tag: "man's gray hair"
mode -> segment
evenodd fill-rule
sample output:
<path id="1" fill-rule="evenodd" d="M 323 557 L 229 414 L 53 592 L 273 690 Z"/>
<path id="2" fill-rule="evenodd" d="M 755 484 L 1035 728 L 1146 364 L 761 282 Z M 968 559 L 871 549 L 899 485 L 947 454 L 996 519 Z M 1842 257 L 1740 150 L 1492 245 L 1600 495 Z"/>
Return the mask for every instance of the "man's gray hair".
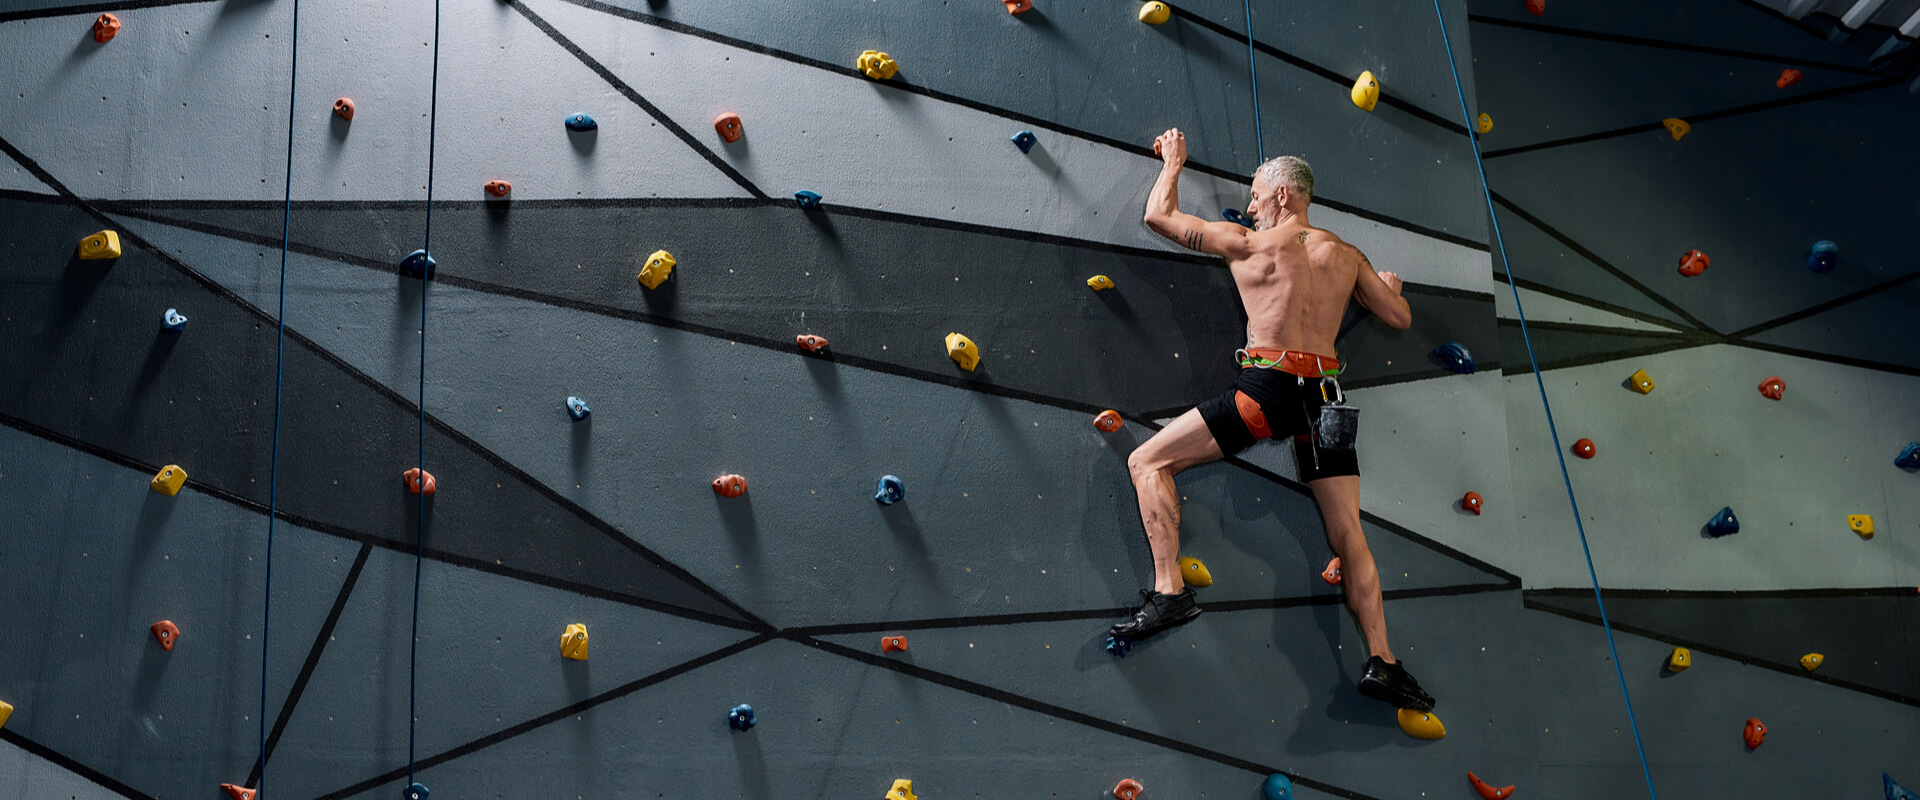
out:
<path id="1" fill-rule="evenodd" d="M 1295 191 L 1311 198 L 1314 188 L 1314 178 L 1312 169 L 1308 163 L 1299 157 L 1291 156 L 1279 156 L 1264 163 L 1257 168 L 1255 176 L 1265 176 L 1270 186 L 1287 185 Z"/>

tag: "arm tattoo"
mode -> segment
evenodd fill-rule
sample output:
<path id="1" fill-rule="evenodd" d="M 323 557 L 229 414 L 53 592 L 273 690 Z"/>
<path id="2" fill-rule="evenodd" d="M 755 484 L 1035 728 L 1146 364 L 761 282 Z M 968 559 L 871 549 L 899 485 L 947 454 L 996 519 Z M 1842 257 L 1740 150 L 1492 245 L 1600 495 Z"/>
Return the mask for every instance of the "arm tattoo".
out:
<path id="1" fill-rule="evenodd" d="M 1182 240 L 1182 244 L 1186 247 L 1193 250 L 1200 251 L 1203 237 L 1200 231 L 1190 229 L 1185 235 Z"/>

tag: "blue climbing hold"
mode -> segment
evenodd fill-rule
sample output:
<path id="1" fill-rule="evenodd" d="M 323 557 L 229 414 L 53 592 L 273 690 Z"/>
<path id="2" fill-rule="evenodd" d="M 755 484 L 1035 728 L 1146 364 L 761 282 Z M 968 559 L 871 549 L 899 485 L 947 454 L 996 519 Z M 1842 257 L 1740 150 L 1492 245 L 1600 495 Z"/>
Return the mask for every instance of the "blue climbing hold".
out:
<path id="1" fill-rule="evenodd" d="M 402 270 L 407 276 L 418 279 L 432 279 L 437 263 L 427 251 L 423 249 L 414 251 L 404 258 L 400 265 Z"/>
<path id="2" fill-rule="evenodd" d="M 1032 131 L 1022 131 L 1009 138 L 1023 153 L 1029 153 L 1031 149 L 1037 142 L 1037 137 Z"/>
<path id="3" fill-rule="evenodd" d="M 1741 530 L 1739 522 L 1731 507 L 1724 507 L 1708 522 L 1707 529 L 1709 536 L 1716 538 L 1737 533 Z"/>
<path id="4" fill-rule="evenodd" d="M 188 321 L 188 318 L 178 313 L 176 309 L 170 308 L 165 311 L 163 318 L 163 324 L 166 329 L 172 331 L 180 331 L 184 329 Z"/>
<path id="5" fill-rule="evenodd" d="M 1907 469 L 1920 469 L 1920 442 L 1910 442 L 1904 449 L 1894 462 L 1896 466 Z"/>
<path id="6" fill-rule="evenodd" d="M 1920 800 L 1920 795 L 1904 787 L 1894 780 L 1889 773 L 1883 773 L 1883 780 L 1886 800 Z"/>
<path id="7" fill-rule="evenodd" d="M 1834 241 L 1822 240 L 1814 243 L 1809 254 L 1806 259 L 1806 265 L 1808 269 L 1816 273 L 1826 273 L 1832 271 L 1837 265 L 1837 255 L 1840 247 Z"/>
<path id="8" fill-rule="evenodd" d="M 1455 342 L 1445 344 L 1433 351 L 1432 355 L 1439 360 L 1452 372 L 1458 374 L 1473 374 L 1476 369 L 1475 362 L 1471 354 L 1463 344 Z"/>
<path id="9" fill-rule="evenodd" d="M 740 704 L 731 709 L 728 714 L 728 722 L 730 727 L 743 731 L 750 729 L 756 724 L 755 713 L 752 707 L 747 704 Z"/>
<path id="10" fill-rule="evenodd" d="M 890 505 L 904 499 L 904 485 L 899 477 L 892 475 L 883 475 L 878 482 L 875 500 L 884 505 Z"/>
<path id="11" fill-rule="evenodd" d="M 1111 654 L 1116 657 L 1125 657 L 1130 651 L 1133 643 L 1131 639 L 1120 637 L 1109 636 L 1106 640 L 1104 647 Z"/>
<path id="12" fill-rule="evenodd" d="M 581 112 L 576 112 L 565 119 L 564 124 L 569 131 L 580 132 L 597 131 L 598 123 L 588 114 Z"/>
<path id="13" fill-rule="evenodd" d="M 402 794 L 403 800 L 427 800 L 430 793 L 429 789 L 420 783 L 416 782 L 411 784 L 404 789 Z"/>
<path id="14" fill-rule="evenodd" d="M 1222 215 L 1225 220 L 1250 228 L 1255 228 L 1255 221 L 1243 212 L 1237 209 L 1229 208 L 1222 210 Z"/>
<path id="15" fill-rule="evenodd" d="M 822 195 L 816 192 L 809 190 L 795 191 L 794 196 L 799 206 L 804 209 L 817 209 L 821 203 Z"/>
<path id="16" fill-rule="evenodd" d="M 570 396 L 566 398 L 566 405 L 571 418 L 577 421 L 587 418 L 591 414 L 591 410 L 586 402 L 582 399 L 576 396 Z"/>
<path id="17" fill-rule="evenodd" d="M 1283 774 L 1276 773 L 1269 776 L 1263 784 L 1262 791 L 1266 800 L 1293 800 L 1291 780 Z"/>

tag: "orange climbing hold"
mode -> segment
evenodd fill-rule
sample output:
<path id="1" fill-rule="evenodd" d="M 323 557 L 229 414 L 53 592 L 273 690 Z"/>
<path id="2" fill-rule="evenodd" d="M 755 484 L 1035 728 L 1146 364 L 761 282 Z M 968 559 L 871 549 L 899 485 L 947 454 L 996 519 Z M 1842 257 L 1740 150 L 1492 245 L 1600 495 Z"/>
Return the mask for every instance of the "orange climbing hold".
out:
<path id="1" fill-rule="evenodd" d="M 1460 502 L 1461 508 L 1476 515 L 1480 515 L 1482 511 L 1483 499 L 1477 492 L 1469 491 L 1464 496 Z"/>
<path id="2" fill-rule="evenodd" d="M 817 335 L 803 334 L 796 336 L 796 344 L 803 350 L 809 353 L 818 353 L 827 348 L 829 343 L 827 339 Z"/>
<path id="3" fill-rule="evenodd" d="M 1688 251 L 1680 258 L 1678 270 L 1683 276 L 1694 277 L 1703 273 L 1710 265 L 1710 258 L 1697 248 Z"/>
<path id="4" fill-rule="evenodd" d="M 726 112 L 717 116 L 714 121 L 715 130 L 721 135 L 725 142 L 730 143 L 737 142 L 743 135 L 743 128 L 740 116 L 733 112 Z"/>
<path id="5" fill-rule="evenodd" d="M 718 494 L 724 497 L 733 498 L 743 495 L 747 490 L 747 482 L 745 478 L 737 474 L 727 474 L 715 479 L 712 484 L 713 490 Z"/>
<path id="6" fill-rule="evenodd" d="M 1777 401 L 1782 399 L 1785 386 L 1783 380 L 1777 376 L 1771 376 L 1759 384 L 1758 389 L 1761 394 L 1769 399 Z"/>
<path id="7" fill-rule="evenodd" d="M 1783 89 L 1798 82 L 1802 76 L 1801 71 L 1789 68 L 1782 71 L 1776 82 L 1777 88 Z"/>
<path id="8" fill-rule="evenodd" d="M 1746 721 L 1743 736 L 1746 746 L 1749 750 L 1756 749 L 1763 744 L 1768 729 L 1758 718 L 1751 718 Z"/>
<path id="9" fill-rule="evenodd" d="M 1113 788 L 1112 795 L 1117 800 L 1136 800 L 1143 790 L 1143 785 L 1131 778 L 1122 780 Z"/>
<path id="10" fill-rule="evenodd" d="M 1472 787 L 1486 800 L 1502 800 L 1509 797 L 1513 794 L 1515 786 L 1511 785 L 1504 787 L 1494 787 L 1486 783 L 1470 770 L 1468 776 Z"/>
<path id="11" fill-rule="evenodd" d="M 1572 448 L 1572 453 L 1583 459 L 1593 459 L 1597 453 L 1596 445 L 1589 439 L 1583 438 L 1576 441 Z"/>
<path id="12" fill-rule="evenodd" d="M 495 198 L 505 198 L 511 191 L 512 187 L 510 182 L 496 179 L 487 182 L 483 187 L 487 194 Z"/>
<path id="13" fill-rule="evenodd" d="M 333 113 L 344 121 L 352 121 L 354 117 L 356 108 L 354 101 L 345 97 L 337 98 L 333 105 Z"/>
<path id="14" fill-rule="evenodd" d="M 416 494 L 433 495 L 437 489 L 437 484 L 432 474 L 416 467 L 406 470 L 403 474 L 403 479 L 410 493 Z"/>
<path id="15" fill-rule="evenodd" d="M 1544 14 L 1545 6 L 1545 0 L 1525 0 L 1525 9 L 1534 16 L 1539 17 Z"/>
<path id="16" fill-rule="evenodd" d="M 881 648 L 883 653 L 902 652 L 909 650 L 908 640 L 902 636 L 888 636 L 881 639 Z"/>
<path id="17" fill-rule="evenodd" d="M 122 22 L 112 13 L 103 13 L 95 21 L 92 28 L 92 38 L 98 43 L 104 43 L 114 38 L 122 27 Z"/>
<path id="18" fill-rule="evenodd" d="M 1100 432 L 1113 432 L 1124 426 L 1124 420 L 1116 410 L 1108 409 L 1103 411 L 1094 418 L 1094 425 Z"/>
<path id="19" fill-rule="evenodd" d="M 1330 585 L 1340 585 L 1342 581 L 1341 564 L 1341 558 L 1335 557 L 1328 562 L 1320 577 Z"/>
<path id="20" fill-rule="evenodd" d="M 232 784 L 221 784 L 221 788 L 227 792 L 233 800 L 257 800 L 259 790 L 240 787 Z"/>
<path id="21" fill-rule="evenodd" d="M 1010 14 L 1020 14 L 1025 12 L 1031 10 L 1032 6 L 1031 0 L 1002 0 Z"/>
<path id="22" fill-rule="evenodd" d="M 171 651 L 180 635 L 179 629 L 175 623 L 167 620 L 163 620 L 153 624 L 150 630 L 163 649 Z"/>

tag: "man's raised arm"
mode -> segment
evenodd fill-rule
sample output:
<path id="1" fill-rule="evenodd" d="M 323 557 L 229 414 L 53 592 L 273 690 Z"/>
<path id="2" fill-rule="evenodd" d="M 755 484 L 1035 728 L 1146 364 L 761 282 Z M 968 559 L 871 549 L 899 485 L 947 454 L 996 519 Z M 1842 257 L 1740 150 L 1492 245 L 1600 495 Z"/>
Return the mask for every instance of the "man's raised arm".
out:
<path id="1" fill-rule="evenodd" d="M 1170 129 L 1155 140 L 1155 150 L 1163 159 L 1163 168 L 1147 201 L 1144 222 L 1156 233 L 1189 249 L 1234 259 L 1245 256 L 1247 249 L 1247 229 L 1239 224 L 1227 222 L 1210 222 L 1193 215 L 1182 212 L 1178 209 L 1177 184 L 1187 155 L 1184 135 L 1176 129 Z"/>

